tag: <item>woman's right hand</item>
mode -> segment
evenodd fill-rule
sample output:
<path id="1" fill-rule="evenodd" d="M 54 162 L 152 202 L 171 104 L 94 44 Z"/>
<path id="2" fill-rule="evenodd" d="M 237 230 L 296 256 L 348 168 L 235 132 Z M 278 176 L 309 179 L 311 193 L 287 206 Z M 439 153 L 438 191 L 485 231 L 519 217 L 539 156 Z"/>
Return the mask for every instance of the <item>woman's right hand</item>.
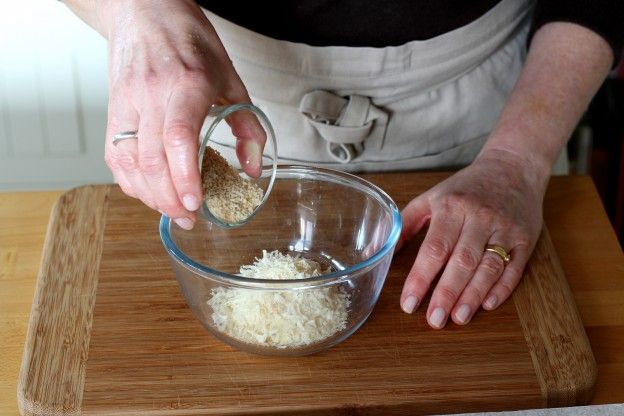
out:
<path id="1" fill-rule="evenodd" d="M 109 93 L 108 120 L 105 149 L 105 160 L 123 191 L 128 195 L 138 198 L 150 207 L 172 218 L 180 227 L 191 229 L 196 218 L 194 212 L 202 204 L 202 191 L 198 165 L 198 139 L 203 122 L 213 104 L 251 102 L 248 94 L 214 29 L 198 6 L 191 0 L 163 1 L 134 1 L 117 0 L 101 2 L 98 10 L 100 29 L 109 40 Z M 246 172 L 253 176 L 259 176 L 261 168 L 261 153 L 266 137 L 256 120 L 242 114 L 229 120 L 233 133 L 237 138 L 237 155 Z M 138 131 L 138 140 L 124 140 L 115 145 L 111 142 L 112 135 L 127 131 Z"/>

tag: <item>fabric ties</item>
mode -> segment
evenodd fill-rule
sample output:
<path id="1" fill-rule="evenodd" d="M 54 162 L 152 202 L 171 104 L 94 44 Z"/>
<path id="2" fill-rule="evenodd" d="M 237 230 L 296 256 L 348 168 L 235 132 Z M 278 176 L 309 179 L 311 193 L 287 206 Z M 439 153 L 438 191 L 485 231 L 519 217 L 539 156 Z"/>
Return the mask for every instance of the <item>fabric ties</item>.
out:
<path id="1" fill-rule="evenodd" d="M 370 98 L 359 95 L 351 95 L 345 98 L 327 91 L 316 90 L 305 94 L 300 101 L 299 110 L 327 143 L 327 150 L 333 159 L 342 163 L 348 163 L 359 155 L 364 150 L 364 142 L 370 133 L 374 123 L 387 125 L 388 114 L 372 104 Z"/>

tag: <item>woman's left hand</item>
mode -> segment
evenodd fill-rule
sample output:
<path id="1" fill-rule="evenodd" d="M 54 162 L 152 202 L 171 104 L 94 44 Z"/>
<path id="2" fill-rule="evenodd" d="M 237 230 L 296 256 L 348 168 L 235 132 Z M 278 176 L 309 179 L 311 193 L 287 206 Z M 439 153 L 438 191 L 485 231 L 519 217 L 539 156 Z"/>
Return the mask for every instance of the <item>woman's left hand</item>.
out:
<path id="1" fill-rule="evenodd" d="M 468 324 L 480 306 L 487 310 L 494 309 L 506 300 L 520 281 L 523 271 L 542 229 L 542 204 L 548 175 L 539 175 L 511 154 L 501 152 L 497 154 L 481 155 L 470 165 L 411 201 L 402 212 L 404 226 L 398 249 L 407 240 L 412 238 L 428 222 L 429 227 L 413 266 L 406 279 L 401 297 L 401 308 L 408 313 L 413 312 L 423 300 L 437 276 L 441 275 L 431 297 L 426 315 L 429 326 L 438 329 L 444 327 L 449 317 L 457 324 Z M 501 256 L 485 250 L 487 245 L 502 246 L 512 257 L 506 266 Z"/>

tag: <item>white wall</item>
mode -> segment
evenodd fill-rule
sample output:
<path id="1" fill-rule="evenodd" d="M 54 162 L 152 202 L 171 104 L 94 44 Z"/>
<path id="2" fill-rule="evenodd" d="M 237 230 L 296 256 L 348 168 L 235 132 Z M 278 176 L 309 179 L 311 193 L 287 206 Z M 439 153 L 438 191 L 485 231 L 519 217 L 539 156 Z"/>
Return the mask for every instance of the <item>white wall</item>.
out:
<path id="1" fill-rule="evenodd" d="M 61 2 L 52 0 L 32 0 L 20 1 L 0 0 L 0 190 L 17 189 L 58 189 L 89 183 L 112 182 L 112 176 L 103 161 L 103 146 L 105 133 L 107 96 L 106 71 L 106 41 L 69 11 Z"/>

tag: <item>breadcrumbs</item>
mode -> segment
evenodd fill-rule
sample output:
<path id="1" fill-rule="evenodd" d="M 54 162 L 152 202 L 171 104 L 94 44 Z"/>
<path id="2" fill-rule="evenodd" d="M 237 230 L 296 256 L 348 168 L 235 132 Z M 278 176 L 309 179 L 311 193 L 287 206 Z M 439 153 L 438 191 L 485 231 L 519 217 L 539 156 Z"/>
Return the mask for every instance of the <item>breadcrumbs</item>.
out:
<path id="1" fill-rule="evenodd" d="M 263 191 L 255 184 L 241 177 L 237 171 L 214 149 L 206 146 L 202 164 L 202 177 L 204 196 L 206 204 L 213 215 L 229 223 L 239 222 L 249 217 L 260 204 L 263 197 Z"/>

